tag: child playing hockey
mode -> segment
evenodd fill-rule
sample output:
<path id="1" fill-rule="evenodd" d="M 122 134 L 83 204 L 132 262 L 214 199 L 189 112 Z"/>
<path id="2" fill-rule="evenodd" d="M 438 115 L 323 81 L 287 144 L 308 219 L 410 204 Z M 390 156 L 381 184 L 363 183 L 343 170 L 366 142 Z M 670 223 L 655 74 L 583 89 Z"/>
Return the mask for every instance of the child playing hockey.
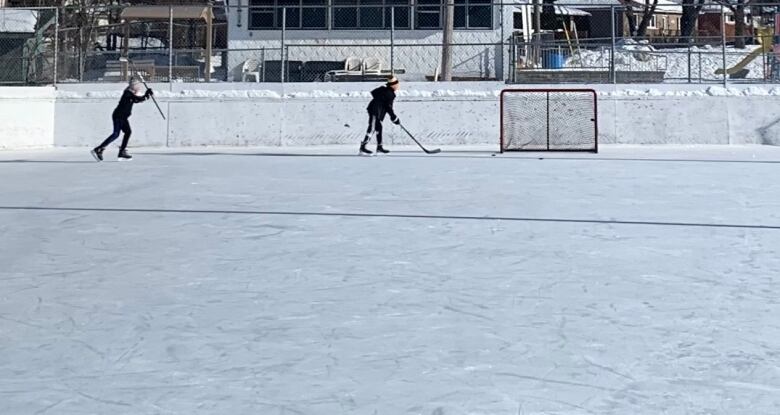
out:
<path id="1" fill-rule="evenodd" d="M 130 159 L 133 157 L 128 154 L 126 149 L 128 144 L 131 133 L 129 118 L 131 115 L 133 105 L 144 101 L 153 95 L 153 91 L 147 88 L 145 92 L 142 91 L 144 85 L 138 80 L 131 78 L 128 86 L 124 91 L 116 108 L 112 113 L 113 127 L 113 133 L 108 137 L 98 146 L 90 152 L 97 161 L 102 161 L 104 149 L 119 136 L 120 131 L 124 133 L 118 156 L 119 159 Z"/>
<path id="2" fill-rule="evenodd" d="M 397 125 L 400 124 L 400 120 L 394 112 L 393 107 L 393 103 L 396 96 L 395 93 L 400 87 L 397 77 L 391 77 L 384 86 L 379 87 L 371 91 L 372 99 L 367 108 L 369 119 L 369 123 L 366 135 L 360 145 L 360 153 L 369 154 L 373 153 L 366 148 L 372 132 L 376 133 L 377 148 L 376 149 L 377 153 L 388 153 L 390 152 L 382 147 L 382 123 L 386 114 L 390 114 L 390 121 Z"/>

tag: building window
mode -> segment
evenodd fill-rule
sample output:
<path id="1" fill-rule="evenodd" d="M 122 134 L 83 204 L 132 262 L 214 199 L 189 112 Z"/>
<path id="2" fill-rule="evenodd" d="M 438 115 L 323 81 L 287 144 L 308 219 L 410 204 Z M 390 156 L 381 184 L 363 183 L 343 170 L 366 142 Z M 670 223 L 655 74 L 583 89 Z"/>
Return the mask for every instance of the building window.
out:
<path id="1" fill-rule="evenodd" d="M 418 29 L 438 29 L 442 27 L 441 16 L 442 18 L 442 0 L 417 0 L 415 26 Z"/>
<path id="2" fill-rule="evenodd" d="M 410 11 L 409 0 L 332 0 L 334 7 L 332 29 L 350 30 L 373 29 L 389 29 L 391 25 L 391 19 L 394 13 L 396 29 L 410 29 Z"/>
<path id="3" fill-rule="evenodd" d="M 323 28 L 327 28 L 328 12 L 326 7 L 315 7 L 322 5 L 327 5 L 327 0 L 302 0 L 302 6 L 304 6 L 301 11 L 301 27 L 306 29 Z"/>
<path id="4" fill-rule="evenodd" d="M 443 27 L 442 14 L 443 0 L 416 0 L 414 7 L 409 0 L 249 0 L 249 30 L 278 30 L 282 28 L 283 10 L 286 9 L 285 23 L 287 29 L 305 29 L 364 30 L 390 29 L 392 16 L 395 18 L 394 25 L 396 29 L 412 29 L 412 12 L 414 8 L 414 28 L 424 30 L 439 29 Z M 454 0 L 454 28 L 459 29 L 491 29 L 493 25 L 493 12 L 491 0 Z"/>
<path id="5" fill-rule="evenodd" d="M 656 16 L 654 15 L 652 16 L 651 16 L 649 21 L 648 28 L 656 28 Z"/>
<path id="6" fill-rule="evenodd" d="M 492 29 L 492 13 L 491 0 L 455 0 L 454 27 L 458 29 Z"/>
<path id="7" fill-rule="evenodd" d="M 249 19 L 249 30 L 267 30 L 282 29 L 283 9 L 287 9 L 285 18 L 286 28 L 291 29 L 327 29 L 327 8 L 318 6 L 327 6 L 329 0 L 250 0 Z"/>
<path id="8" fill-rule="evenodd" d="M 391 13 L 393 13 L 395 18 L 395 23 L 394 27 L 397 29 L 411 29 L 411 13 L 410 0 L 385 0 L 385 4 L 389 6 L 385 8 L 385 27 L 390 29 Z"/>
<path id="9" fill-rule="evenodd" d="M 493 20 L 491 0 L 454 0 L 454 28 L 459 29 L 491 29 Z M 415 27 L 418 29 L 440 29 L 444 26 L 442 21 L 444 2 L 443 0 L 417 0 L 416 15 L 416 23 Z"/>

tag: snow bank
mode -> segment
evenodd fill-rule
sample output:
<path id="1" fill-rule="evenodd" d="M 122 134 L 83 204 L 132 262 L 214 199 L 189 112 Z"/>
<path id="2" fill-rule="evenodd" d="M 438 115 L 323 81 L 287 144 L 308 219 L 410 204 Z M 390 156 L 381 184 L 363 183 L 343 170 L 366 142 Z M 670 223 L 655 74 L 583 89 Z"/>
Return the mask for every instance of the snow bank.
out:
<path id="1" fill-rule="evenodd" d="M 661 71 L 665 73 L 664 78 L 670 80 L 697 79 L 708 80 L 716 80 L 721 79 L 721 75 L 716 75 L 717 70 L 723 68 L 723 54 L 721 49 L 709 46 L 686 48 L 674 48 L 658 50 L 645 41 L 637 42 L 627 38 L 625 41 L 616 45 L 615 54 L 615 66 L 617 71 Z M 608 70 L 611 47 L 603 47 L 595 50 L 583 49 L 567 59 L 565 68 L 584 70 Z M 760 46 L 753 45 L 742 49 L 727 47 L 726 52 L 726 67 L 733 67 Z M 766 76 L 762 57 L 758 57 L 746 65 L 745 69 L 749 70 L 746 79 L 762 79 Z"/>
<path id="2" fill-rule="evenodd" d="M 264 89 L 231 89 L 221 90 L 187 89 L 175 91 L 156 90 L 155 95 L 160 100 L 194 99 L 223 100 L 280 99 L 292 100 L 331 99 L 358 99 L 363 100 L 371 98 L 369 88 L 362 90 L 341 90 L 334 86 L 334 89 L 317 89 L 305 91 L 282 92 Z M 596 87 L 598 95 L 603 97 L 726 97 L 769 96 L 780 96 L 780 87 L 774 86 L 725 87 L 719 86 L 684 86 L 666 85 L 643 89 L 619 86 L 620 89 L 608 89 L 615 86 L 605 85 Z M 501 89 L 490 88 L 481 90 L 469 89 L 417 89 L 411 87 L 397 93 L 398 99 L 411 98 L 464 98 L 494 100 L 500 95 Z M 58 99 L 73 100 L 106 99 L 114 100 L 121 96 L 122 88 L 112 90 L 96 91 L 81 91 L 59 90 L 56 95 Z M 542 89 L 547 86 L 537 86 Z"/>
<path id="3" fill-rule="evenodd" d="M 194 98 L 215 99 L 251 99 L 255 98 L 288 99 L 348 98 L 370 99 L 371 95 L 369 90 L 342 91 L 338 90 L 325 90 L 317 89 L 305 92 L 301 91 L 284 93 L 268 90 L 211 90 L 186 89 L 174 92 L 162 90 L 155 90 L 155 97 L 162 99 Z M 431 90 L 402 90 L 397 93 L 397 97 L 422 98 L 485 98 L 494 99 L 500 95 L 501 89 L 481 90 L 472 90 L 468 89 L 462 90 L 451 89 Z M 122 89 L 106 91 L 89 91 L 85 92 L 61 90 L 57 92 L 57 97 L 61 99 L 118 99 L 121 95 Z"/>
<path id="4" fill-rule="evenodd" d="M 602 97 L 725 97 L 780 96 L 780 87 L 774 87 L 770 88 L 757 86 L 752 86 L 745 88 L 714 86 L 709 86 L 696 89 L 667 90 L 663 91 L 653 88 L 641 90 L 633 89 L 624 89 L 609 91 L 599 91 L 598 95 Z"/>

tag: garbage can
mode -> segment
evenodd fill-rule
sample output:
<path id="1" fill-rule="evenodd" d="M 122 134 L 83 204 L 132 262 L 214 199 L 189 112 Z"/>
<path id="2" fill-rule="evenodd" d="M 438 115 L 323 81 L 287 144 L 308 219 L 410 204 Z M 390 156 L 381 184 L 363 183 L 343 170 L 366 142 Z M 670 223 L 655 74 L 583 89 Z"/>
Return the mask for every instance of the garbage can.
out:
<path id="1" fill-rule="evenodd" d="M 542 64 L 543 68 L 548 69 L 560 69 L 564 67 L 565 63 L 565 55 L 559 50 L 547 50 L 543 52 L 543 60 Z"/>

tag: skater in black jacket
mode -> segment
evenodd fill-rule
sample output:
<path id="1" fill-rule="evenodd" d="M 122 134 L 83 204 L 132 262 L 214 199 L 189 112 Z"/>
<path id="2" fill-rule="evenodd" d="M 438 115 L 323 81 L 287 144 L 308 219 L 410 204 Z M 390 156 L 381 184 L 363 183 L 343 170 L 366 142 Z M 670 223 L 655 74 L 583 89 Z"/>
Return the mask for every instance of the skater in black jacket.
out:
<path id="1" fill-rule="evenodd" d="M 98 146 L 90 152 L 97 161 L 102 161 L 105 148 L 111 143 L 118 138 L 120 131 L 124 134 L 118 155 L 118 159 L 130 159 L 133 157 L 128 154 L 126 149 L 131 135 L 131 130 L 129 122 L 129 118 L 132 112 L 132 108 L 135 103 L 143 102 L 153 95 L 153 91 L 150 88 L 143 92 L 144 85 L 138 80 L 131 78 L 128 86 L 124 91 L 116 108 L 112 113 L 113 127 L 113 133 L 108 137 Z"/>
<path id="2" fill-rule="evenodd" d="M 369 154 L 373 153 L 366 148 L 372 132 L 376 132 L 377 148 L 377 153 L 388 153 L 390 152 L 382 147 L 382 123 L 386 114 L 390 114 L 390 120 L 395 124 L 400 124 L 400 120 L 395 113 L 393 109 L 393 103 L 396 96 L 395 92 L 401 87 L 397 78 L 391 77 L 384 86 L 375 89 L 371 91 L 372 99 L 367 108 L 369 119 L 369 123 L 366 135 L 360 145 L 360 153 Z"/>

